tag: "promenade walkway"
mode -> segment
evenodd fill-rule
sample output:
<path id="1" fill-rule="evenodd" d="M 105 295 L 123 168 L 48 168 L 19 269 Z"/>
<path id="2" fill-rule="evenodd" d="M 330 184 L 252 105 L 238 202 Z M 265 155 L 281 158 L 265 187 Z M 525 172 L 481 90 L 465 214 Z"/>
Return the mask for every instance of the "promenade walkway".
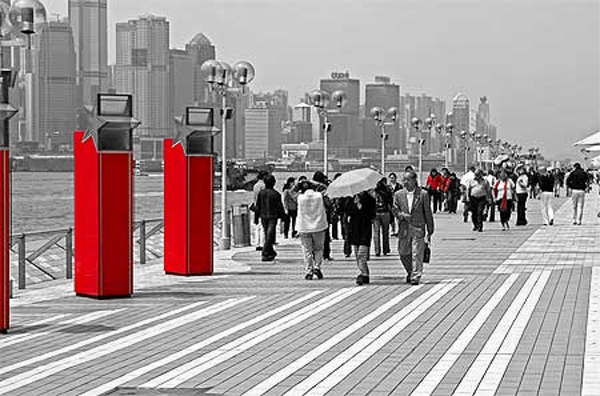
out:
<path id="1" fill-rule="evenodd" d="M 334 261 L 324 263 L 324 280 L 305 281 L 299 241 L 280 241 L 276 262 L 263 264 L 253 247 L 217 253 L 214 277 L 184 278 L 163 275 L 160 260 L 136 268 L 136 293 L 132 299 L 100 301 L 74 297 L 70 281 L 46 283 L 18 293 L 12 304 L 12 329 L 0 339 L 0 394 L 19 395 L 508 395 L 600 395 L 600 218 L 600 195 L 588 193 L 583 226 L 572 225 L 572 209 L 570 199 L 556 200 L 556 226 L 542 226 L 538 200 L 529 201 L 529 225 L 502 232 L 499 223 L 486 223 L 482 233 L 473 232 L 460 215 L 438 214 L 432 259 L 419 286 L 407 285 L 397 255 L 371 259 L 371 285 L 355 286 L 356 262 L 343 257 L 340 240 L 333 243 Z"/>

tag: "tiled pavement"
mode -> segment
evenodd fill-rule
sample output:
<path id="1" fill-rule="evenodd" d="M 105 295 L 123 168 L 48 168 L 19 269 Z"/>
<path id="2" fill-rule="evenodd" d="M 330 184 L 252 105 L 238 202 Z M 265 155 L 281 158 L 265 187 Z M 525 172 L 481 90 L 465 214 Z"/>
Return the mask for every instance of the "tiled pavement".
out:
<path id="1" fill-rule="evenodd" d="M 304 281 L 300 248 L 296 241 L 280 241 L 278 258 L 274 264 L 260 263 L 258 253 L 249 248 L 217 253 L 214 277 L 184 278 L 162 275 L 160 260 L 136 268 L 136 293 L 133 299 L 99 301 L 71 296 L 72 283 L 63 281 L 40 285 L 19 293 L 12 302 L 12 329 L 0 339 L 0 394 L 29 395 L 156 395 L 284 395 L 600 395 L 600 245 L 596 242 L 600 229 L 600 196 L 589 194 L 583 226 L 572 225 L 570 201 L 559 199 L 556 226 L 542 227 L 538 201 L 530 201 L 530 225 L 501 232 L 498 222 L 486 224 L 484 233 L 476 233 L 458 216 L 439 214 L 431 264 L 425 267 L 424 284 L 416 287 L 403 284 L 403 272 L 396 256 L 371 258 L 372 283 L 360 288 L 352 283 L 356 272 L 354 261 L 343 258 L 339 241 L 334 241 L 334 261 L 324 264 L 325 280 Z"/>

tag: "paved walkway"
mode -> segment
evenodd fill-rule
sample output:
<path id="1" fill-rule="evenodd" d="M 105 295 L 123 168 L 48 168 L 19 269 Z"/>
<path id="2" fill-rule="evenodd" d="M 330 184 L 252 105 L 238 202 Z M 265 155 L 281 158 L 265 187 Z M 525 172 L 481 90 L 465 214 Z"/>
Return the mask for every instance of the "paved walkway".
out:
<path id="1" fill-rule="evenodd" d="M 476 233 L 458 216 L 438 213 L 431 265 L 426 265 L 422 286 L 406 286 L 397 255 L 371 259 L 371 286 L 355 287 L 356 264 L 342 255 L 340 241 L 333 241 L 334 261 L 324 264 L 325 280 L 304 281 L 300 247 L 296 241 L 281 241 L 275 263 L 262 263 L 253 248 L 217 253 L 214 277 L 184 278 L 163 275 L 159 261 L 136 267 L 136 293 L 133 299 L 100 301 L 74 297 L 70 281 L 53 282 L 18 292 L 12 303 L 12 329 L 0 339 L 0 395 L 158 395 L 545 395 L 600 395 L 600 220 L 595 215 L 600 209 L 600 196 L 588 194 L 583 226 L 572 225 L 570 200 L 559 199 L 555 227 L 542 226 L 538 200 L 529 202 L 529 225 L 502 232 L 498 223 L 486 223 L 484 233 Z"/>

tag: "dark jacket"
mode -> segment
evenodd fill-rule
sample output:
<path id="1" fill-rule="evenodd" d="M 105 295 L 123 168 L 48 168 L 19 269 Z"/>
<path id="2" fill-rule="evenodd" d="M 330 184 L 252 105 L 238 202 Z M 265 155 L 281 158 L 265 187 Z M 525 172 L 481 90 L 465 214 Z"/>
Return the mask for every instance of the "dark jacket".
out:
<path id="1" fill-rule="evenodd" d="M 391 191 L 387 185 L 379 188 L 379 185 L 374 191 L 373 195 L 375 199 L 376 205 L 376 213 L 391 213 L 393 202 L 393 196 Z"/>
<path id="2" fill-rule="evenodd" d="M 586 172 L 581 169 L 574 169 L 570 174 L 567 180 L 567 187 L 576 190 L 586 190 L 587 186 L 587 180 L 588 176 Z"/>
<path id="3" fill-rule="evenodd" d="M 541 191 L 544 192 L 553 192 L 554 190 L 554 178 L 555 177 L 550 174 L 546 174 L 548 175 L 540 175 L 539 180 L 539 186 Z"/>
<path id="4" fill-rule="evenodd" d="M 346 206 L 344 211 L 348 217 L 348 240 L 350 245 L 363 246 L 370 246 L 372 235 L 372 222 L 376 215 L 376 203 L 374 198 L 369 194 L 363 194 L 361 197 L 361 208 L 359 209 L 352 198 L 346 201 Z"/>
<path id="5" fill-rule="evenodd" d="M 257 199 L 256 206 L 255 224 L 258 224 L 259 219 L 271 220 L 275 219 L 284 218 L 285 213 L 280 193 L 273 189 L 265 188 L 259 192 Z"/>

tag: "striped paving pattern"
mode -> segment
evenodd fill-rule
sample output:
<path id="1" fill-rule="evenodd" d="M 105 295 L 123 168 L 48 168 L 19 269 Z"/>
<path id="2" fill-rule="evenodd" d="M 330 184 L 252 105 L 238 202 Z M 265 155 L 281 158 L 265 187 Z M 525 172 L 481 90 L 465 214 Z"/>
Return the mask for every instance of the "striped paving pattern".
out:
<path id="1" fill-rule="evenodd" d="M 525 252 L 570 249 L 594 256 L 596 243 L 576 235 L 595 233 L 600 226 L 594 212 L 598 201 L 589 198 L 583 227 L 560 222 L 571 215 L 568 201 L 558 210 L 556 228 L 529 226 L 504 233 L 488 222 L 485 233 L 475 233 L 457 217 L 439 214 L 432 264 L 425 267 L 424 283 L 418 287 L 405 284 L 397 256 L 371 258 L 372 284 L 361 288 L 352 284 L 356 271 L 353 260 L 343 258 L 338 240 L 333 243 L 335 261 L 324 264 L 324 281 L 304 281 L 298 243 L 282 242 L 275 263 L 261 263 L 257 252 L 246 249 L 235 254 L 233 259 L 250 265 L 253 271 L 202 281 L 174 278 L 137 293 L 133 299 L 100 301 L 69 297 L 14 308 L 12 330 L 0 339 L 0 394 L 35 395 L 167 394 L 174 389 L 186 394 L 248 395 L 598 395 L 600 387 L 600 264 L 547 255 L 532 265 L 527 258 L 516 259 Z M 540 223 L 533 200 L 529 215 L 532 224 Z"/>

